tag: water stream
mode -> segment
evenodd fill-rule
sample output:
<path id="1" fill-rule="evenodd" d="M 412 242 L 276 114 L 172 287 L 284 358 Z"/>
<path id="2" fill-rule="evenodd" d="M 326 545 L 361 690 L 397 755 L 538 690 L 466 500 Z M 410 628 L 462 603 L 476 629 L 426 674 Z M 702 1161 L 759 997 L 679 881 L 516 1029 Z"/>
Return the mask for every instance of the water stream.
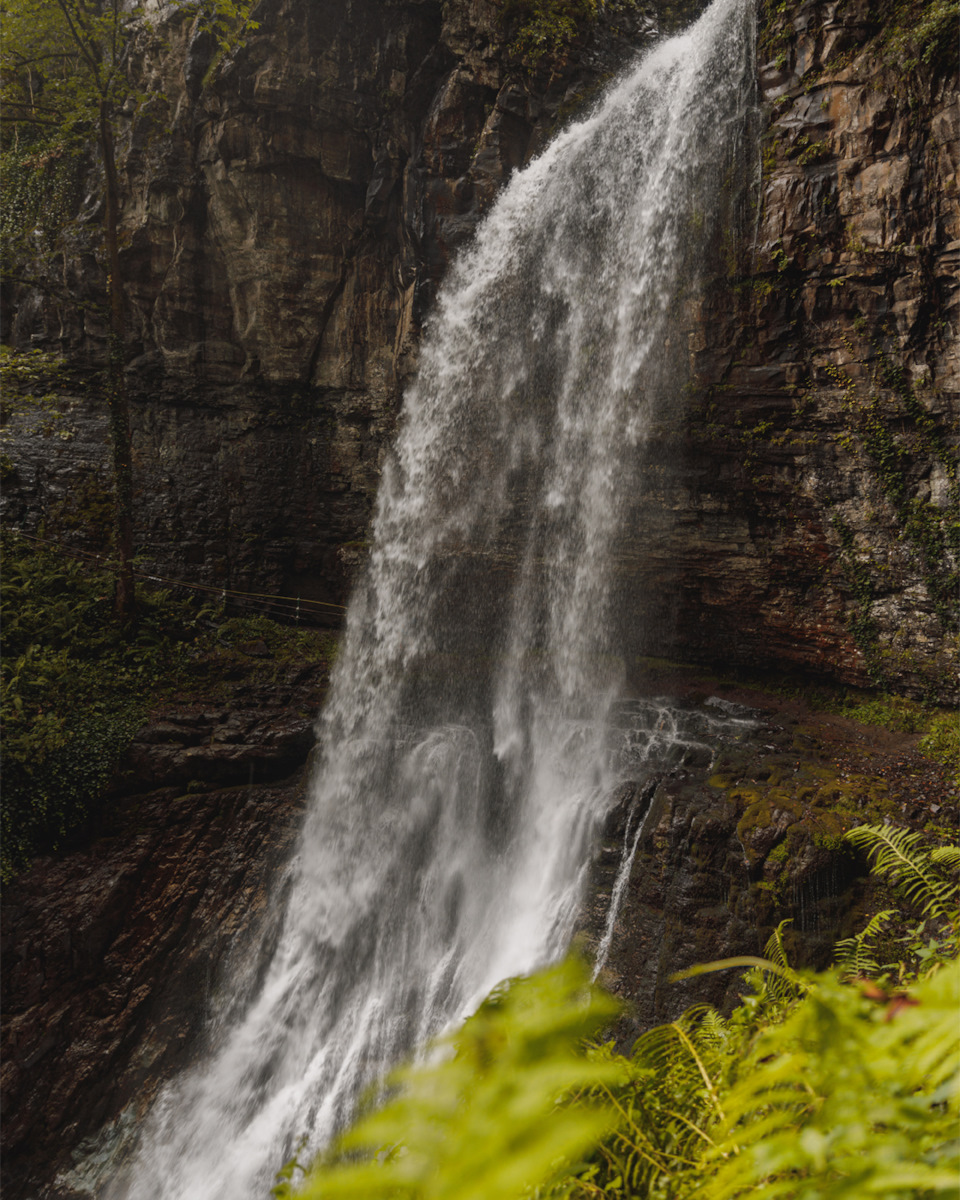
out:
<path id="1" fill-rule="evenodd" d="M 305 1158 L 347 1118 L 358 1092 L 388 1066 L 471 1009 L 496 982 L 561 955 L 572 933 L 594 840 L 616 785 L 683 747 L 682 729 L 647 721 L 648 710 L 623 708 L 615 577 L 619 539 L 643 478 L 647 432 L 665 407 L 679 403 L 677 317 L 715 234 L 711 215 L 733 160 L 751 90 L 752 0 L 717 0 L 694 27 L 650 51 L 610 88 L 594 110 L 513 178 L 448 276 L 426 333 L 418 379 L 405 398 L 403 426 L 380 488 L 369 567 L 354 599 L 321 731 L 321 750 L 299 852 L 277 887 L 274 939 L 247 973 L 232 982 L 206 1059 L 167 1088 L 148 1119 L 132 1161 L 102 1194 L 132 1200 L 244 1200 L 265 1195 L 275 1172 L 306 1134 Z"/>

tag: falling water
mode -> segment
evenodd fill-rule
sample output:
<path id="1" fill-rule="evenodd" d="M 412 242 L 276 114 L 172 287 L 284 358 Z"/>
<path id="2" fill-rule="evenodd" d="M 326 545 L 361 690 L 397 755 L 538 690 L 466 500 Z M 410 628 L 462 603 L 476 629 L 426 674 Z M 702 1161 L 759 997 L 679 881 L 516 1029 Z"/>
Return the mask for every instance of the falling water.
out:
<path id="1" fill-rule="evenodd" d="M 596 952 L 592 977 L 595 981 L 605 965 L 611 948 L 617 920 L 640 839 L 644 831 L 647 817 L 651 811 L 649 807 L 643 811 L 638 811 L 635 805 L 630 811 L 624 833 L 623 844 L 619 865 L 610 899 L 604 931 Z"/>
<path id="2" fill-rule="evenodd" d="M 607 720 L 621 685 L 613 578 L 619 539 L 643 471 L 646 431 L 665 405 L 677 404 L 677 311 L 713 236 L 710 219 L 742 125 L 751 74 L 752 0 L 717 0 L 691 30 L 654 48 L 609 90 L 597 107 L 512 180 L 449 275 L 426 334 L 418 380 L 406 395 L 403 425 L 380 489 L 370 564 L 350 610 L 346 637 L 321 725 L 321 755 L 300 848 L 277 894 L 278 929 L 258 964 L 226 989 L 233 994 L 204 1061 L 170 1086 L 153 1108 L 132 1163 L 103 1194 L 133 1200 L 235 1200 L 264 1195 L 277 1168 L 307 1135 L 306 1157 L 346 1119 L 359 1091 L 405 1053 L 465 1013 L 498 981 L 563 953 L 576 918 L 593 837 L 622 771 L 624 732 Z"/>

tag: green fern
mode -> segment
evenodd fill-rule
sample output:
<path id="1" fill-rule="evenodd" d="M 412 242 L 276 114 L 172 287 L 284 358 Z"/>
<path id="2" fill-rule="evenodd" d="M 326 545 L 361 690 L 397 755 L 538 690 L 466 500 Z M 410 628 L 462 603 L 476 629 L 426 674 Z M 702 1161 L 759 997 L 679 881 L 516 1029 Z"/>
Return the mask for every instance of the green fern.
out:
<path id="1" fill-rule="evenodd" d="M 948 923 L 956 934 L 960 930 L 960 914 L 958 910 L 958 884 L 943 878 L 942 868 L 956 865 L 960 851 L 955 847 L 940 848 L 947 853 L 934 858 L 936 852 L 923 847 L 921 834 L 885 825 L 862 825 L 848 831 L 844 836 L 853 844 L 873 857 L 872 872 L 885 877 L 901 891 L 907 902 L 918 908 L 924 917 Z"/>
<path id="2" fill-rule="evenodd" d="M 541 974 L 501 986 L 427 1064 L 400 1070 L 391 1078 L 393 1096 L 385 1106 L 361 1119 L 313 1169 L 297 1191 L 285 1180 L 275 1190 L 275 1195 L 324 1200 L 506 1200 L 548 1183 L 611 1130 L 619 1116 L 613 1107 L 582 1103 L 574 1107 L 559 1103 L 572 1092 L 579 1095 L 622 1082 L 630 1067 L 617 1056 L 587 1056 L 582 1049 L 583 1039 L 597 1034 L 619 1011 L 618 1003 L 589 985 L 583 965 L 572 959 Z"/>
<path id="3" fill-rule="evenodd" d="M 568 1102 L 575 1105 L 583 1101 L 605 1104 L 617 1113 L 616 1125 L 581 1166 L 544 1191 L 537 1192 L 537 1200 L 578 1200 L 601 1195 L 609 1200 L 640 1196 L 654 1198 L 683 1194 L 709 1142 L 704 1129 L 721 1118 L 720 1098 L 732 1058 L 731 1049 L 740 1036 L 718 1012 L 706 1005 L 694 1007 L 672 1023 L 649 1030 L 636 1040 L 626 1074 L 619 1084 L 603 1084 L 581 1095 L 571 1095 Z M 611 1044 L 591 1050 L 591 1054 L 616 1055 Z"/>
<path id="4" fill-rule="evenodd" d="M 783 936 L 784 929 L 792 922 L 788 917 L 776 927 L 766 944 L 763 957 L 753 956 L 738 956 L 696 965 L 671 975 L 670 982 L 680 981 L 705 974 L 736 968 L 748 968 L 743 980 L 750 990 L 750 1003 L 754 1010 L 781 1006 L 792 1002 L 804 993 L 808 986 L 803 977 L 789 966 Z"/>
<path id="5" fill-rule="evenodd" d="M 949 871 L 960 870 L 960 847 L 952 845 L 937 847 L 930 851 L 930 860 L 934 863 Z"/>
<path id="6" fill-rule="evenodd" d="M 727 1120 L 713 1135 L 716 1144 L 704 1155 L 699 1186 L 686 1194 L 699 1200 L 733 1200 L 744 1195 L 753 1200 L 787 1196 L 802 1200 L 857 1200 L 869 1196 L 910 1200 L 919 1196 L 957 1195 L 960 1158 L 955 1126 L 960 1115 L 960 1061 L 956 1015 L 960 1004 L 960 964 L 955 962 L 917 985 L 909 996 L 893 998 L 885 1008 L 829 975 L 820 978 L 783 1024 L 764 1029 L 744 1063 L 738 1082 L 723 1099 Z"/>
<path id="7" fill-rule="evenodd" d="M 319 1200 L 510 1200 L 774 1200 L 857 1200 L 868 1196 L 897 1200 L 957 1195 L 960 1143 L 954 1135 L 960 1111 L 960 1041 L 955 1020 L 960 997 L 960 967 L 943 942 L 936 966 L 908 990 L 850 986 L 842 977 L 880 973 L 872 946 L 894 912 L 877 913 L 862 932 L 837 944 L 837 971 L 815 976 L 789 966 L 783 921 L 767 941 L 764 958 L 744 956 L 689 969 L 679 977 L 745 966 L 745 997 L 728 1019 L 704 1004 L 638 1038 L 628 1059 L 612 1045 L 584 1042 L 611 1021 L 619 1007 L 587 984 L 583 967 L 573 962 L 500 988 L 424 1066 L 401 1070 L 391 1080 L 391 1098 L 380 1111 L 364 1117 L 293 1191 L 293 1163 L 286 1168 L 274 1194 Z M 847 835 L 926 917 L 956 926 L 957 885 L 946 875 L 960 864 L 960 848 L 926 850 L 918 835 L 886 826 L 863 826 Z"/>
<path id="8" fill-rule="evenodd" d="M 883 910 L 872 917 L 865 928 L 859 934 L 837 942 L 834 949 L 834 965 L 842 979 L 876 975 L 885 969 L 877 963 L 870 945 L 882 931 L 884 924 L 897 915 L 896 910 Z"/>

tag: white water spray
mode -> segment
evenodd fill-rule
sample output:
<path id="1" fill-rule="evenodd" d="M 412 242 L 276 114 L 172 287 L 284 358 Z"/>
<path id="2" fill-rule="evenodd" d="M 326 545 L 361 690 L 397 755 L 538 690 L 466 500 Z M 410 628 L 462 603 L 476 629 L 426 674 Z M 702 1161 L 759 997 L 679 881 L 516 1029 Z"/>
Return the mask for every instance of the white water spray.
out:
<path id="1" fill-rule="evenodd" d="M 449 275 L 426 335 L 418 380 L 406 397 L 403 427 L 380 491 L 369 569 L 354 601 L 321 732 L 322 752 L 298 855 L 287 871 L 280 928 L 263 969 L 252 972 L 202 1063 L 166 1088 L 148 1120 L 133 1161 L 103 1194 L 133 1200 L 242 1200 L 265 1195 L 275 1172 L 306 1134 L 305 1160 L 348 1117 L 359 1091 L 405 1054 L 469 1010 L 503 977 L 530 970 L 565 951 L 578 910 L 593 837 L 619 777 L 628 735 L 608 720 L 620 683 L 614 578 L 619 540 L 644 463 L 644 443 L 651 420 L 676 400 L 676 311 L 704 256 L 717 194 L 742 126 L 751 66 L 752 0 L 717 0 L 694 27 L 651 51 L 609 91 L 590 117 L 567 130 L 508 186 Z"/>

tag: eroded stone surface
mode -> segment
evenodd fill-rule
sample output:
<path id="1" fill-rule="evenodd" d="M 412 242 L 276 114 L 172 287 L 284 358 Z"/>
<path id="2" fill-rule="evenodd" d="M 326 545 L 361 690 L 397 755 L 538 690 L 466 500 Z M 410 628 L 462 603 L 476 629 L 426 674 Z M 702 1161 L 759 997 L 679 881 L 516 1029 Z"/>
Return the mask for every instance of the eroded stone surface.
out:
<path id="1" fill-rule="evenodd" d="M 342 603 L 363 556 L 367 522 L 404 385 L 414 369 L 421 324 L 446 264 L 510 173 L 540 147 L 561 118 L 654 29 L 656 12 L 610 13 L 553 77 L 530 78 L 505 54 L 503 28 L 492 3 L 380 5 L 271 0 L 249 45 L 202 86 L 210 49 L 187 20 L 171 22 L 166 55 L 148 54 L 140 66 L 158 100 L 128 133 L 124 225 L 135 334 L 131 360 L 139 544 L 146 560 L 173 577 Z M 931 65 L 907 77 L 881 60 L 868 0 L 845 6 L 806 0 L 763 33 L 757 71 L 765 132 L 745 176 L 757 170 L 759 212 L 722 234 L 703 295 L 688 310 L 690 385 L 653 433 L 654 453 L 624 555 L 623 598 L 634 649 L 709 660 L 802 666 L 860 684 L 870 678 L 913 693 L 955 694 L 955 600 L 946 577 L 957 549 L 924 549 L 906 510 L 926 505 L 941 526 L 956 497 L 958 196 L 956 81 Z M 94 399 L 75 402 L 52 433 L 24 420 L 8 447 L 15 468 L 4 489 L 8 518 L 32 528 L 83 507 L 75 497 L 105 487 L 105 430 Z M 96 358 L 105 343 L 93 316 L 20 292 L 10 336 Z M 57 266 L 83 296 L 93 287 L 90 255 Z M 878 421 L 899 448 L 893 467 L 881 465 L 869 427 Z"/>
<path id="2" fill-rule="evenodd" d="M 71 1167 L 70 1151 L 129 1106 L 142 1115 L 160 1082 L 184 1063 L 207 1016 L 223 1000 L 214 987 L 232 954 L 239 960 L 243 948 L 268 915 L 277 869 L 289 852 L 302 800 L 297 786 L 252 785 L 185 794 L 172 786 L 138 797 L 134 828 L 57 861 L 41 860 L 4 891 L 3 918 L 3 1108 L 5 1189 L 12 1196 L 35 1195 L 56 1171 Z"/>
<path id="3" fill-rule="evenodd" d="M 701 705 L 712 695 L 752 708 L 759 722 L 741 741 L 716 745 L 714 762 L 707 770 L 675 769 L 664 774 L 642 830 L 602 981 L 630 1005 L 617 1033 L 625 1045 L 651 1025 L 673 1019 L 692 1004 L 705 1001 L 730 1009 L 739 994 L 739 973 L 726 971 L 671 984 L 670 975 L 684 968 L 736 955 L 760 955 L 775 927 L 783 920 L 789 960 L 796 966 L 827 967 L 836 941 L 860 931 L 871 913 L 898 903 L 868 878 L 866 862 L 841 840 L 852 824 L 890 820 L 900 827 L 937 828 L 947 837 L 960 816 L 960 790 L 941 768 L 916 753 L 917 736 L 895 733 L 811 709 L 804 703 L 703 679 L 694 672 L 671 674 L 657 671 L 646 678 L 678 701 Z M 582 928 L 588 947 L 599 943 L 623 849 L 626 808 L 614 812 L 599 850 Z"/>
<path id="4" fill-rule="evenodd" d="M 235 652 L 226 683 L 209 671 L 208 691 L 168 701 L 137 733 L 110 786 L 110 797 L 87 846 L 56 857 L 39 859 L 2 891 L 2 1091 L 4 1192 L 14 1196 L 75 1196 L 71 1185 L 46 1186 L 96 1149 L 87 1140 L 103 1134 L 104 1154 L 118 1150 L 117 1123 L 132 1130 L 164 1079 L 187 1064 L 210 1014 L 231 1002 L 222 981 L 258 969 L 247 953 L 266 931 L 298 827 L 304 799 L 305 763 L 314 744 L 314 722 L 326 680 L 325 664 L 267 662 Z"/>

